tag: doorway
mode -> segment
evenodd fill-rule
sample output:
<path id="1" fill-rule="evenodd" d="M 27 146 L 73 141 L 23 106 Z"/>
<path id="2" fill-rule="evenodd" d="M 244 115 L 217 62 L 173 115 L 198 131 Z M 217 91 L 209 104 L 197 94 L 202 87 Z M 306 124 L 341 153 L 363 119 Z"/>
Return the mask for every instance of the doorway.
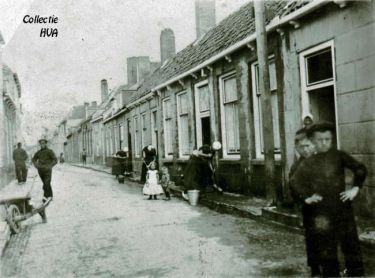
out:
<path id="1" fill-rule="evenodd" d="M 204 117 L 202 118 L 201 119 L 201 125 L 202 143 L 204 145 L 211 145 L 211 134 L 210 121 L 210 117 Z"/>
<path id="2" fill-rule="evenodd" d="M 203 81 L 198 83 L 194 86 L 195 90 L 194 94 L 195 100 L 196 127 L 196 147 L 198 148 L 205 144 L 211 145 L 211 125 L 210 120 L 211 122 L 210 113 L 210 93 L 207 79 Z"/>
<path id="3" fill-rule="evenodd" d="M 313 122 L 332 122 L 336 127 L 336 136 L 335 141 L 339 144 L 339 140 L 337 125 L 336 92 L 336 83 L 334 57 L 334 41 L 328 41 L 305 51 L 300 54 L 301 84 L 302 115 L 303 117 L 310 114 L 313 116 Z"/>
<path id="4" fill-rule="evenodd" d="M 334 90 L 333 86 L 328 86 L 330 87 L 326 87 L 314 90 L 309 91 L 310 110 L 315 122 L 329 121 L 330 122 L 335 123 L 335 105 Z"/>

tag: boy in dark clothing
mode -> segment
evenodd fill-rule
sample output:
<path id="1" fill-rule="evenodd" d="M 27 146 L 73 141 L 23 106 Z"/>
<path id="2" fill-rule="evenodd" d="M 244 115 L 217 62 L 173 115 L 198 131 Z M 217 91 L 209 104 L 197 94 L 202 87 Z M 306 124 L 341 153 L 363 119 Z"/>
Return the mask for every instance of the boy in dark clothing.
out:
<path id="1" fill-rule="evenodd" d="M 38 173 L 43 183 L 43 187 L 44 195 L 43 202 L 45 202 L 53 197 L 53 194 L 51 186 L 52 169 L 57 163 L 57 159 L 53 151 L 47 147 L 47 141 L 48 140 L 44 139 L 39 140 L 41 148 L 34 156 L 32 161 L 35 166 L 38 170 Z"/>
<path id="2" fill-rule="evenodd" d="M 26 161 L 28 158 L 28 156 L 25 150 L 23 149 L 22 148 L 22 144 L 19 142 L 17 145 L 17 149 L 14 150 L 13 155 L 13 159 L 15 163 L 15 167 L 17 179 L 19 184 L 24 183 L 26 182 L 27 178 L 27 172 Z"/>
<path id="3" fill-rule="evenodd" d="M 299 166 L 291 179 L 291 184 L 295 191 L 295 196 L 300 202 L 308 207 L 308 215 L 305 215 L 304 222 L 305 229 L 308 230 L 316 246 L 314 260 L 321 268 L 321 274 L 325 277 L 336 277 L 340 275 L 338 257 L 338 244 L 340 244 L 345 258 L 346 267 L 349 276 L 364 276 L 364 271 L 355 220 L 352 205 L 352 201 L 357 195 L 366 177 L 367 171 L 365 166 L 346 153 L 333 147 L 333 138 L 335 133 L 335 129 L 333 125 L 329 123 L 315 124 L 308 130 L 308 134 L 315 146 L 317 153 L 303 161 Z M 345 185 L 345 168 L 350 169 L 354 175 L 354 183 L 351 189 L 346 190 Z"/>

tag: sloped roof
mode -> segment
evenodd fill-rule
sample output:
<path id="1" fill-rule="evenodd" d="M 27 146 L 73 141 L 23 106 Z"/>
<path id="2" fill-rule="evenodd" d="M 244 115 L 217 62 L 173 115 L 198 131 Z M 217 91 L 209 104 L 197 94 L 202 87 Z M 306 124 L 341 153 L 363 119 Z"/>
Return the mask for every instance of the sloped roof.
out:
<path id="1" fill-rule="evenodd" d="M 253 16 L 253 3 L 248 3 L 232 14 L 223 20 L 215 27 L 208 31 L 203 37 L 187 46 L 173 57 L 168 60 L 160 67 L 150 74 L 140 86 L 137 93 L 128 101 L 132 102 L 149 92 L 153 88 L 162 83 L 191 69 L 247 37 L 255 33 L 255 20 Z M 313 0 L 302 1 L 290 0 L 288 1 L 266 1 L 266 25 L 274 18 L 286 16 L 311 2 Z"/>

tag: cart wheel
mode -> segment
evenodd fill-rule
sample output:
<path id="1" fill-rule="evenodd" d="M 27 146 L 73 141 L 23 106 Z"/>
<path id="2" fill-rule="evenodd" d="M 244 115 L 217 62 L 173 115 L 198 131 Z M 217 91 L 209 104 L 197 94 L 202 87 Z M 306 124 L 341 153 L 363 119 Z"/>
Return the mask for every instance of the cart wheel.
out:
<path id="1" fill-rule="evenodd" d="M 7 221 L 10 227 L 12 234 L 16 234 L 20 232 L 21 228 L 21 225 L 15 221 L 15 217 L 20 215 L 20 213 L 19 208 L 15 205 L 13 204 L 8 207 L 8 212 Z"/>

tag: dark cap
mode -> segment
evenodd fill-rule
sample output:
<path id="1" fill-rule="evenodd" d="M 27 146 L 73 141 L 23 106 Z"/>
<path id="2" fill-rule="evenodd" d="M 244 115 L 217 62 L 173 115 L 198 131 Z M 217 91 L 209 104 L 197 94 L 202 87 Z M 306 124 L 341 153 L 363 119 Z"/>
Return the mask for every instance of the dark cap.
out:
<path id="1" fill-rule="evenodd" d="M 204 154 L 211 154 L 211 147 L 208 145 L 203 145 L 199 148 L 199 152 L 200 151 Z"/>
<path id="2" fill-rule="evenodd" d="M 47 143 L 49 141 L 46 139 L 41 139 L 40 138 L 39 143 L 43 142 Z"/>
<path id="3" fill-rule="evenodd" d="M 296 131 L 295 135 L 298 136 L 296 135 L 305 134 L 307 133 L 307 128 L 304 127 Z"/>
<path id="4" fill-rule="evenodd" d="M 321 123 L 314 124 L 310 127 L 307 130 L 307 136 L 309 137 L 313 136 L 315 132 L 323 132 L 330 131 L 333 133 L 335 133 L 335 126 L 333 123 L 329 122 L 319 122 Z"/>

